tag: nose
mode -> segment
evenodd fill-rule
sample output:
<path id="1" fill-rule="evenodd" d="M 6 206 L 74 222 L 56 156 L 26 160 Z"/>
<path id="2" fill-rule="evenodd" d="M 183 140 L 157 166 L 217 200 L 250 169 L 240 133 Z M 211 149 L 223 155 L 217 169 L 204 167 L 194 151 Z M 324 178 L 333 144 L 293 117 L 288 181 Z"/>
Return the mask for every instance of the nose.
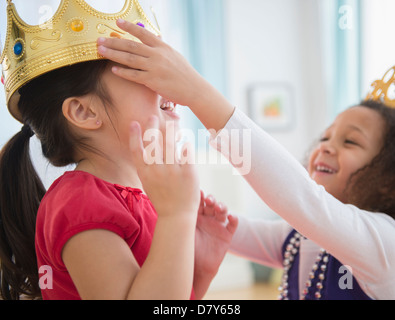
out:
<path id="1" fill-rule="evenodd" d="M 337 150 L 335 145 L 331 140 L 327 140 L 320 143 L 320 151 L 323 153 L 332 155 L 336 154 L 336 150 Z"/>

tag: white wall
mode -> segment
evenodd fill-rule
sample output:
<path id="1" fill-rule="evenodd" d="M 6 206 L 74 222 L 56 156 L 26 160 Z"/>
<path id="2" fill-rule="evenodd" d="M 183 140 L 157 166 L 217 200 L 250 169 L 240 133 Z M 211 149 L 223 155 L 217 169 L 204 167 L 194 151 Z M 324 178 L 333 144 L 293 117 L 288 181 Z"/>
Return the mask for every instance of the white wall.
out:
<path id="1" fill-rule="evenodd" d="M 391 0 L 362 0 L 364 5 L 363 16 L 364 21 L 363 30 L 363 66 L 364 70 L 363 75 L 363 89 L 367 94 L 373 81 L 380 79 L 384 76 L 385 72 L 395 65 L 395 43 L 393 40 L 393 33 L 395 29 L 395 21 L 394 17 L 395 7 L 395 1 Z"/>

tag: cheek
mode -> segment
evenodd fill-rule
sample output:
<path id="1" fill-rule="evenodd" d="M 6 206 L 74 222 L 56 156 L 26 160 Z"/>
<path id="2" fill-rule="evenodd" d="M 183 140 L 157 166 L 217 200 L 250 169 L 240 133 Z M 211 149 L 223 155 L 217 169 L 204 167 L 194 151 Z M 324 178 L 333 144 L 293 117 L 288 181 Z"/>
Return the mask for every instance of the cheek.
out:
<path id="1" fill-rule="evenodd" d="M 307 168 L 310 175 L 313 173 L 314 169 L 314 163 L 318 155 L 319 151 L 319 150 L 317 147 L 310 155 L 309 157 L 308 166 Z"/>
<path id="2" fill-rule="evenodd" d="M 351 177 L 359 170 L 363 168 L 371 162 L 366 159 L 364 159 L 363 155 L 358 156 L 352 155 L 348 156 L 350 157 L 342 157 L 344 158 L 340 160 L 338 160 L 342 162 L 340 163 L 341 167 L 340 175 L 341 183 L 346 186 L 349 182 Z"/>

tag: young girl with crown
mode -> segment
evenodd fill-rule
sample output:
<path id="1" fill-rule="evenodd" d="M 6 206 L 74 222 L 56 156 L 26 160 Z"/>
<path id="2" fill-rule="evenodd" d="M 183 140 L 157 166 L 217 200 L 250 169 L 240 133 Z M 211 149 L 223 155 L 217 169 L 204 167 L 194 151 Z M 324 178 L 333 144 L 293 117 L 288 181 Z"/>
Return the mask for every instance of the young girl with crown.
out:
<path id="1" fill-rule="evenodd" d="M 177 161 L 173 164 L 162 164 L 170 153 L 176 160 L 174 140 L 166 138 L 166 122 L 177 127 L 179 119 L 172 104 L 147 87 L 118 77 L 111 72 L 116 63 L 110 62 L 98 54 L 96 40 L 101 36 L 129 37 L 114 22 L 119 18 L 126 19 L 157 34 L 136 0 L 126 0 L 123 10 L 118 14 L 107 14 L 96 11 L 82 0 L 62 0 L 59 8 L 54 17 L 42 26 L 28 26 L 18 15 L 14 4 L 8 0 L 8 22 L 6 43 L 1 59 L 8 108 L 13 116 L 25 125 L 4 147 L 0 156 L 0 236 L 1 292 L 4 299 L 34 298 L 53 299 L 183 299 L 203 297 L 222 260 L 237 225 L 237 218 L 227 217 L 227 212 L 200 192 L 194 166 Z M 29 141 L 34 134 L 40 140 L 44 156 L 55 166 L 76 165 L 76 170 L 67 172 L 46 191 L 36 173 L 29 154 Z M 153 153 L 145 155 L 156 157 L 151 166 L 142 161 L 143 147 L 132 133 L 140 133 L 148 131 Z M 228 225 L 217 235 L 211 231 L 227 221 Z M 207 252 L 206 248 L 214 244 L 219 250 Z M 165 147 L 159 143 L 162 139 L 166 141 Z"/>
<path id="2" fill-rule="evenodd" d="M 143 84 L 174 102 L 189 106 L 206 127 L 222 134 L 231 129 L 250 129 L 252 133 L 251 172 L 244 177 L 261 198 L 285 220 L 280 222 L 252 221 L 242 218 L 232 243 L 233 252 L 258 262 L 275 267 L 284 267 L 284 274 L 280 291 L 280 299 L 395 299 L 395 253 L 393 246 L 395 239 L 395 102 L 390 100 L 387 91 L 395 81 L 395 69 L 391 69 L 393 76 L 390 81 L 377 81 L 371 95 L 362 103 L 343 112 L 325 132 L 309 159 L 308 171 L 274 140 L 239 110 L 235 108 L 194 70 L 182 56 L 149 32 L 124 21 L 118 21 L 120 27 L 140 39 L 142 43 L 135 43 L 122 39 L 99 39 L 99 51 L 106 57 L 129 68 L 114 66 L 113 73 L 121 78 Z M 216 146 L 225 156 L 229 156 L 230 139 L 220 139 Z M 212 137 L 214 146 L 216 140 Z"/>

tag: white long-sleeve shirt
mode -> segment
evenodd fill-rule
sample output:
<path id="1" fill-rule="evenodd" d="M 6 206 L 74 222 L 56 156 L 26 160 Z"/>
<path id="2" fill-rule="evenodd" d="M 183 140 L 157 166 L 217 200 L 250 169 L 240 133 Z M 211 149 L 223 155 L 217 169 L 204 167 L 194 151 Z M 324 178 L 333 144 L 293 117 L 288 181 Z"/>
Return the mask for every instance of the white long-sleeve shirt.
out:
<path id="1" fill-rule="evenodd" d="M 284 220 L 275 222 L 270 221 L 241 219 L 232 243 L 231 251 L 244 257 L 272 267 L 283 267 L 282 247 L 286 238 L 293 228 L 310 240 L 302 240 L 300 251 L 299 286 L 301 291 L 321 247 L 344 264 L 351 267 L 353 275 L 365 293 L 373 299 L 395 299 L 395 220 L 388 215 L 360 210 L 354 206 L 344 204 L 325 191 L 324 187 L 318 185 L 312 180 L 303 166 L 276 141 L 259 127 L 240 110 L 236 110 L 224 129 L 218 136 L 232 136 L 225 134 L 235 130 L 251 130 L 251 159 L 251 172 L 243 176 L 264 202 Z M 225 155 L 232 164 L 232 158 L 227 139 L 219 139 L 213 136 L 210 143 Z M 245 150 L 245 141 L 238 139 L 239 148 Z"/>

